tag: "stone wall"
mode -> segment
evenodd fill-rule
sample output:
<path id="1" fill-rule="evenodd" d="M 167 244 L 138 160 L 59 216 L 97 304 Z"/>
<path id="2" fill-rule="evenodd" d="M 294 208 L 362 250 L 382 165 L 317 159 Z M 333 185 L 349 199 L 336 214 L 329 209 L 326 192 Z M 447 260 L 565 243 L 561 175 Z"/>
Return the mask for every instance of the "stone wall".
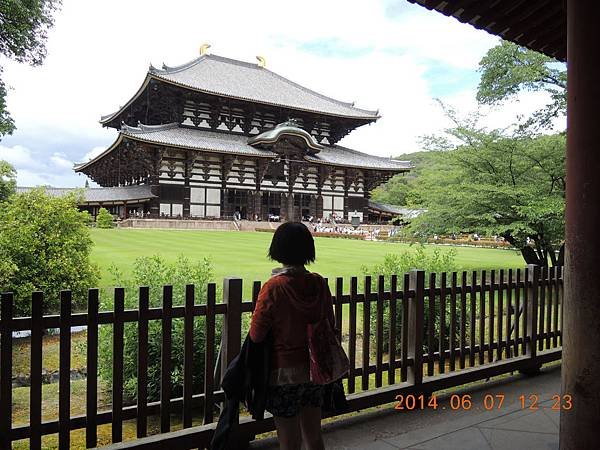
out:
<path id="1" fill-rule="evenodd" d="M 237 229 L 233 221 L 209 220 L 188 220 L 166 219 L 129 219 L 119 222 L 118 226 L 125 228 L 136 228 L 159 229 L 178 229 L 201 230 L 228 230 L 235 231 Z"/>

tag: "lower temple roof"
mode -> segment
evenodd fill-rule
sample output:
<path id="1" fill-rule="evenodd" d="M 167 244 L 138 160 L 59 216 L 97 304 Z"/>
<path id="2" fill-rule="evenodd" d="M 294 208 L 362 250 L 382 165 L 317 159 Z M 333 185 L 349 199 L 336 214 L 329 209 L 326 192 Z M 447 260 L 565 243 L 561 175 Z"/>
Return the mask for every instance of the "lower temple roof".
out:
<path id="1" fill-rule="evenodd" d="M 396 215 L 401 216 L 406 219 L 413 219 L 426 211 L 423 209 L 416 209 L 406 208 L 394 205 L 383 203 L 373 201 L 369 199 L 368 202 L 368 208 L 376 212 L 387 214 Z"/>
<path id="2" fill-rule="evenodd" d="M 216 153 L 254 157 L 277 158 L 278 154 L 270 150 L 254 147 L 248 143 L 254 139 L 244 135 L 185 127 L 174 123 L 163 125 L 139 125 L 135 127 L 123 125 L 116 140 L 109 148 L 92 160 L 75 166 L 75 171 L 79 172 L 105 157 L 118 147 L 124 140 L 128 140 L 158 145 Z M 307 154 L 303 157 L 307 162 L 335 166 L 371 169 L 399 172 L 411 170 L 412 166 L 409 161 L 402 161 L 371 155 L 341 146 L 325 146 L 316 154 Z"/>
<path id="3" fill-rule="evenodd" d="M 61 197 L 73 193 L 82 192 L 84 203 L 88 204 L 97 203 L 126 202 L 142 201 L 151 199 L 157 197 L 151 191 L 151 186 L 147 185 L 131 185 L 133 186 L 90 188 L 66 188 L 44 187 L 44 190 L 47 195 L 55 197 Z M 29 187 L 16 187 L 17 193 L 24 193 L 37 188 Z"/>

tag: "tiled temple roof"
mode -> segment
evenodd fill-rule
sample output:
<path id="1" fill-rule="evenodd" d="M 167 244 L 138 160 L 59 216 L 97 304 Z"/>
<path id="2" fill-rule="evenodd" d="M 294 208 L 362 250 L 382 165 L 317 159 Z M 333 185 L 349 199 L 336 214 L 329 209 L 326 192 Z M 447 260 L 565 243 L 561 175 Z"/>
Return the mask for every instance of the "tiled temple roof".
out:
<path id="1" fill-rule="evenodd" d="M 215 55 L 204 55 L 194 60 L 178 67 L 168 67 L 163 65 L 163 69 L 150 68 L 149 73 L 158 78 L 205 92 L 240 99 L 254 101 L 308 111 L 355 118 L 377 118 L 377 112 L 354 107 L 352 103 L 341 102 L 313 91 L 289 80 L 259 65 L 236 60 Z"/>
<path id="2" fill-rule="evenodd" d="M 376 156 L 364 153 L 343 146 L 335 145 L 333 146 L 325 146 L 318 154 L 306 156 L 305 159 L 310 162 L 332 165 L 373 169 L 407 171 L 413 167 L 409 161 L 401 161 L 385 157 Z"/>
<path id="3" fill-rule="evenodd" d="M 103 203 L 146 200 L 157 197 L 151 191 L 151 187 L 147 185 L 134 185 L 132 186 L 96 188 L 66 188 L 44 187 L 45 193 L 51 196 L 60 197 L 78 191 L 83 193 L 85 203 Z M 34 187 L 16 187 L 17 194 L 31 191 Z"/>
<path id="4" fill-rule="evenodd" d="M 368 203 L 368 207 L 373 210 L 378 211 L 385 213 L 402 216 L 402 217 L 407 219 L 411 219 L 415 218 L 421 214 L 426 211 L 423 209 L 415 209 L 405 208 L 389 204 L 376 202 L 369 200 Z"/>
<path id="5" fill-rule="evenodd" d="M 177 124 L 169 124 L 165 125 L 141 125 L 137 127 L 123 126 L 116 141 L 105 151 L 89 162 L 79 164 L 75 166 L 75 171 L 80 171 L 112 152 L 125 139 L 154 144 L 217 153 L 247 156 L 274 158 L 278 156 L 275 152 L 254 147 L 248 143 L 249 138 L 245 135 L 211 131 L 178 126 Z M 394 160 L 389 158 L 374 156 L 344 147 L 335 145 L 336 146 L 324 146 L 318 154 L 304 156 L 305 160 L 312 163 L 348 167 L 394 171 L 406 171 L 412 168 L 410 162 Z"/>
<path id="6" fill-rule="evenodd" d="M 225 97 L 327 115 L 371 121 L 379 118 L 378 112 L 354 107 L 352 103 L 343 102 L 318 93 L 291 81 L 259 65 L 214 55 L 205 54 L 185 64 L 174 67 L 165 66 L 161 69 L 150 66 L 145 82 L 128 104 L 141 95 L 150 79 L 155 79 L 196 91 Z M 127 105 L 118 111 L 102 117 L 100 122 L 105 123 L 115 118 Z"/>

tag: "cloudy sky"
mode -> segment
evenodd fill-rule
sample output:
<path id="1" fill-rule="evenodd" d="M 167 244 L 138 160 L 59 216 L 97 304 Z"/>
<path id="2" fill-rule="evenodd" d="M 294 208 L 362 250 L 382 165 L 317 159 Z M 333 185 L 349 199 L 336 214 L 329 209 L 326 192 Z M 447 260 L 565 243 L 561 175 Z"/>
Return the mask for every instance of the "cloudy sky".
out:
<path id="1" fill-rule="evenodd" d="M 8 107 L 19 129 L 0 141 L 0 159 L 9 160 L 18 170 L 18 185 L 83 186 L 86 178 L 71 171 L 73 163 L 88 160 L 112 143 L 117 133 L 112 129 L 104 129 L 98 122 L 101 115 L 111 113 L 127 102 L 140 86 L 151 62 L 156 66 L 181 64 L 197 57 L 199 47 L 204 41 L 211 44 L 211 53 L 251 62 L 259 55 L 266 57 L 267 68 L 307 87 L 343 101 L 355 101 L 357 107 L 380 110 L 382 118 L 374 124 L 360 128 L 344 139 L 341 144 L 372 154 L 390 156 L 419 150 L 419 136 L 439 132 L 448 125 L 434 99 L 438 98 L 465 113 L 476 108 L 475 93 L 479 79 L 478 62 L 487 50 L 499 42 L 497 38 L 402 0 L 254 1 L 236 1 L 64 0 L 47 43 L 48 55 L 43 66 L 34 68 L 1 59 L 5 81 L 9 86 Z M 518 101 L 490 111 L 485 121 L 491 127 L 506 127 L 520 114 L 527 114 L 546 102 L 542 95 L 527 94 Z"/>

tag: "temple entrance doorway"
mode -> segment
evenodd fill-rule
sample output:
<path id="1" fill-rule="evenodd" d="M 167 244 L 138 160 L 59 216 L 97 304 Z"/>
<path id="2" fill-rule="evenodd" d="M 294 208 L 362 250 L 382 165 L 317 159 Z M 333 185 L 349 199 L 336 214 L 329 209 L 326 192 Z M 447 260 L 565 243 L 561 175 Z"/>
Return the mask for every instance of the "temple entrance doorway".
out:
<path id="1" fill-rule="evenodd" d="M 248 211 L 248 191 L 244 190 L 229 190 L 228 195 L 228 202 L 230 206 L 231 210 L 240 219 L 247 219 Z"/>
<path id="2" fill-rule="evenodd" d="M 280 220 L 281 214 L 281 193 L 265 191 L 262 195 L 263 215 L 262 219 L 265 220 L 275 219 L 276 220 Z"/>
<path id="3" fill-rule="evenodd" d="M 308 218 L 312 216 L 311 209 L 312 204 L 314 195 L 309 194 L 294 194 L 294 208 L 299 214 L 296 215 L 296 220 L 308 220 Z"/>

